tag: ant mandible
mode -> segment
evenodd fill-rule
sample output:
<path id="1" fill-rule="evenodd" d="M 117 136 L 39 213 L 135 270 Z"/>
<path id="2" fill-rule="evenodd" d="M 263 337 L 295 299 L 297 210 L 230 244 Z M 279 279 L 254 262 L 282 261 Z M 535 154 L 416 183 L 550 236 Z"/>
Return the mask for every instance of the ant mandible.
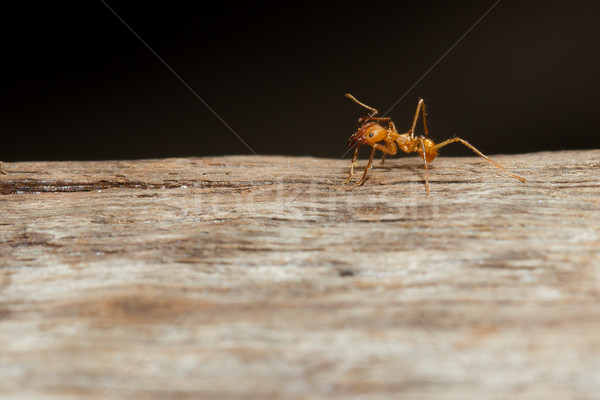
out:
<path id="1" fill-rule="evenodd" d="M 365 182 L 368 171 L 371 167 L 376 150 L 383 151 L 382 165 L 385 161 L 386 154 L 395 155 L 398 148 L 406 153 L 417 152 L 423 160 L 425 168 L 425 179 L 427 196 L 430 192 L 429 185 L 428 164 L 434 160 L 438 153 L 438 149 L 451 143 L 460 142 L 480 156 L 513 178 L 526 182 L 524 178 L 509 172 L 503 167 L 482 153 L 466 141 L 458 137 L 452 138 L 437 144 L 428 138 L 428 130 L 425 115 L 425 104 L 423 99 L 419 99 L 418 104 L 411 129 L 407 133 L 399 134 L 394 124 L 389 117 L 375 117 L 377 110 L 359 101 L 352 95 L 348 93 L 344 95 L 371 112 L 368 116 L 359 118 L 358 122 L 362 123 L 357 132 L 348 139 L 347 145 L 348 149 L 356 145 L 355 151 L 350 168 L 350 176 L 343 183 L 350 182 L 354 174 L 354 168 L 357 164 L 359 146 L 363 143 L 372 147 L 370 157 L 361 180 L 355 184 L 361 185 Z M 420 114 L 422 114 L 425 135 L 415 136 L 415 128 Z M 387 127 L 381 124 L 386 123 Z"/>

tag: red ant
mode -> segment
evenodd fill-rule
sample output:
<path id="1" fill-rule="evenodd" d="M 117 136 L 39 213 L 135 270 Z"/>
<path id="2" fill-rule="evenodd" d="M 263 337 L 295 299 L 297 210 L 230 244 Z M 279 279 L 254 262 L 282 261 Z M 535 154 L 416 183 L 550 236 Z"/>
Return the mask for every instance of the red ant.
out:
<path id="1" fill-rule="evenodd" d="M 371 168 L 376 149 L 383 152 L 382 165 L 385 161 L 386 154 L 396 155 L 398 147 L 405 153 L 418 152 L 424 162 L 426 190 L 428 196 L 430 192 L 429 187 L 428 164 L 436 158 L 439 148 L 454 142 L 459 142 L 466 146 L 483 158 L 513 178 L 526 182 L 525 178 L 511 173 L 497 163 L 486 156 L 466 141 L 458 137 L 452 138 L 438 144 L 429 139 L 425 115 L 425 104 L 423 99 L 419 99 L 418 104 L 411 129 L 407 133 L 399 134 L 390 118 L 375 117 L 377 110 L 359 101 L 349 93 L 344 95 L 373 113 L 367 116 L 359 118 L 358 122 L 362 123 L 357 132 L 348 139 L 347 145 L 349 149 L 356 145 L 356 149 L 350 167 L 350 176 L 343 183 L 350 182 L 354 174 L 354 166 L 357 166 L 358 152 L 360 144 L 366 144 L 373 148 L 362 178 L 356 184 L 361 185 L 365 182 L 368 170 Z M 425 136 L 414 136 L 415 129 L 420 113 L 422 113 Z M 386 127 L 380 123 L 388 123 Z"/>

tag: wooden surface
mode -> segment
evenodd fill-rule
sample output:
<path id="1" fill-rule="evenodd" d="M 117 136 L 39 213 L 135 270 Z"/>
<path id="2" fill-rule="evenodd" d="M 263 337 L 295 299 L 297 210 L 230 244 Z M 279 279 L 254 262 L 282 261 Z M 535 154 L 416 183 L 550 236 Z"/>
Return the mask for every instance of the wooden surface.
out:
<path id="1" fill-rule="evenodd" d="M 395 158 L 373 168 L 364 187 L 342 186 L 349 160 L 273 157 L 237 157 L 101 162 L 52 162 L 6 163 L 0 183 L 0 399 L 390 399 L 600 399 L 600 150 L 494 157 L 508 169 L 529 179 L 526 184 L 507 177 L 478 158 L 438 158 L 431 168 L 431 196 L 426 198 L 419 158 Z"/>

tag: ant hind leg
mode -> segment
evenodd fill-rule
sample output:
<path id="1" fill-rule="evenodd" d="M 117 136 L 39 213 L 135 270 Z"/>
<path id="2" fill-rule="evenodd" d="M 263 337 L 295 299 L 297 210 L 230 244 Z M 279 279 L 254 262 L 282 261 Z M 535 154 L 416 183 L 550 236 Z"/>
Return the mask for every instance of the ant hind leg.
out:
<path id="1" fill-rule="evenodd" d="M 428 130 L 426 120 L 426 114 L 425 103 L 423 99 L 419 99 L 418 105 L 415 114 L 410 132 L 411 138 L 414 138 L 414 134 L 416 126 L 419 116 L 420 112 L 422 114 L 425 136 L 428 137 Z"/>
<path id="2" fill-rule="evenodd" d="M 422 137 L 418 140 L 421 145 L 422 151 L 422 157 L 424 162 L 425 172 L 426 196 L 430 194 L 429 180 L 428 171 L 428 164 L 426 154 L 426 148 L 425 141 Z"/>
<path id="3" fill-rule="evenodd" d="M 511 173 L 503 167 L 488 157 L 486 156 L 473 146 L 463 139 L 459 138 L 452 138 L 438 144 L 431 148 L 435 150 L 451 143 L 457 142 L 461 143 L 486 160 L 501 170 L 508 175 L 523 182 L 526 182 L 526 179 L 520 176 Z"/>

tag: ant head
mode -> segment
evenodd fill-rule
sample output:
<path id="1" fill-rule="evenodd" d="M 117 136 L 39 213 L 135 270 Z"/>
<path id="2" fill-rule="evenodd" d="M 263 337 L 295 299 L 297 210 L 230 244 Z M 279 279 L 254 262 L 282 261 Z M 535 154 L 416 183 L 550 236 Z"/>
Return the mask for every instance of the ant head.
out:
<path id="1" fill-rule="evenodd" d="M 388 132 L 386 128 L 375 122 L 365 124 L 354 134 L 348 139 L 347 146 L 349 149 L 353 147 L 358 143 L 372 145 L 382 140 L 386 137 Z"/>

